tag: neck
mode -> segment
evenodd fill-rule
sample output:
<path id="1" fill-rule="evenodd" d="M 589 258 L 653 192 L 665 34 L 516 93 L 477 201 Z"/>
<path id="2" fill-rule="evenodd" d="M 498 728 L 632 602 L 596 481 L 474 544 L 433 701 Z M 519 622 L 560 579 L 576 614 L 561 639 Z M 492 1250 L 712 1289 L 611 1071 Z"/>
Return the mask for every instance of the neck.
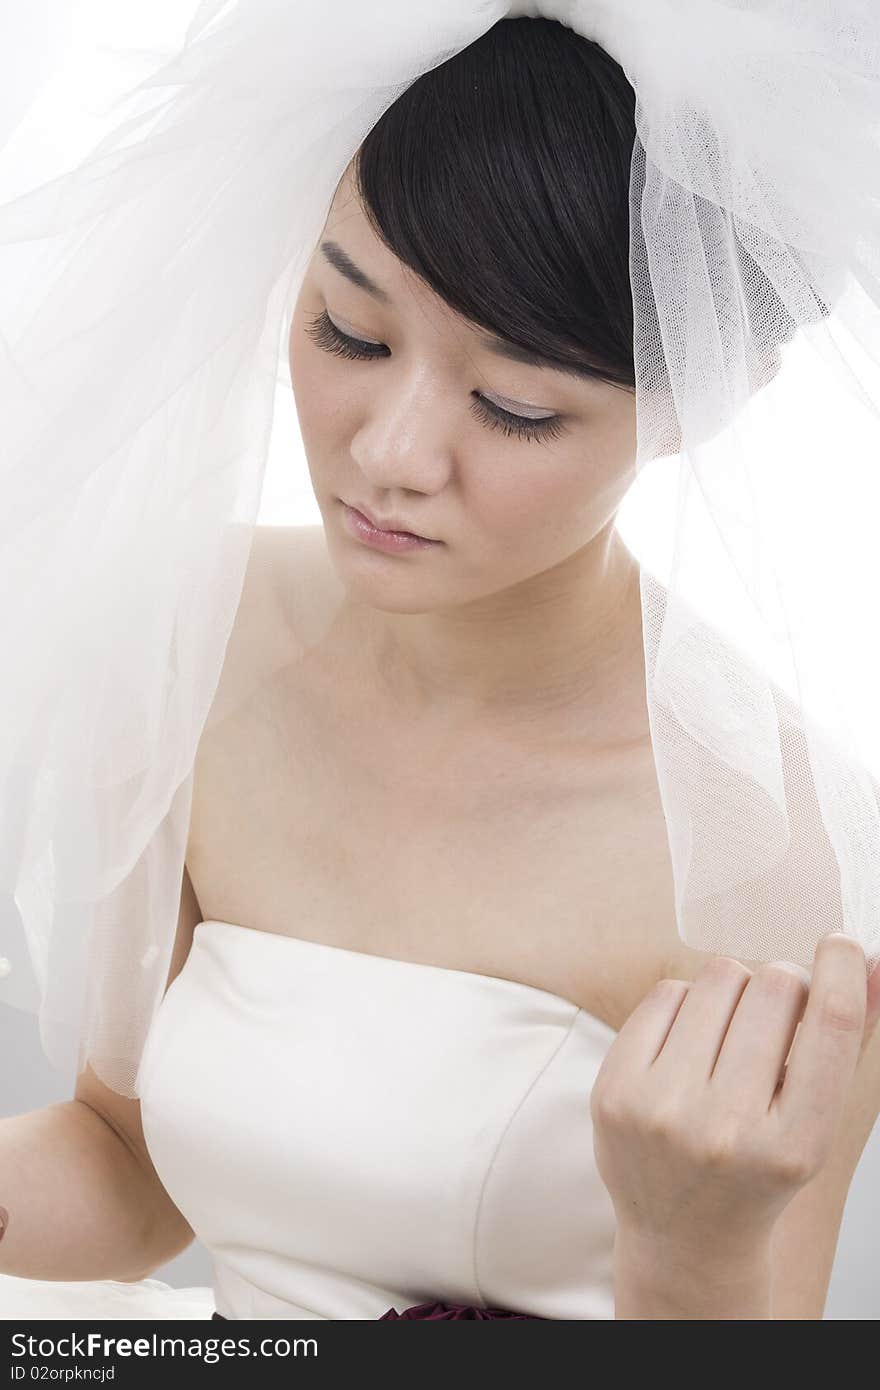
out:
<path id="1" fill-rule="evenodd" d="M 446 611 L 402 615 L 368 608 L 362 615 L 379 684 L 399 708 L 420 715 L 531 718 L 565 709 L 581 711 L 577 730 L 602 742 L 632 742 L 646 738 L 639 565 L 611 526 L 588 545 L 552 569 L 501 592 Z"/>

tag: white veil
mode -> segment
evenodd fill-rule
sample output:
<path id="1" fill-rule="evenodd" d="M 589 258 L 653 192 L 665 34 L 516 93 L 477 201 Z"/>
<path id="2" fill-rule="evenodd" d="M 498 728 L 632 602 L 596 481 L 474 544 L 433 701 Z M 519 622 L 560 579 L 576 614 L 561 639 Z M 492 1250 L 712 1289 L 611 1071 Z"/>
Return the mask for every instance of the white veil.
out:
<path id="1" fill-rule="evenodd" d="M 45 1052 L 58 1067 L 90 1065 L 121 1094 L 136 1095 L 138 1060 L 168 973 L 186 850 L 194 762 L 246 577 L 292 306 L 338 181 L 368 130 L 409 84 L 512 15 L 554 18 L 599 43 L 622 66 L 637 95 L 630 205 L 639 479 L 666 497 L 641 560 L 648 707 L 683 940 L 703 950 L 811 963 L 817 939 L 836 927 L 857 936 L 872 961 L 880 952 L 880 674 L 876 646 L 880 321 L 880 18 L 871 0 L 577 0 L 528 6 L 493 0 L 295 0 L 202 0 L 178 52 L 127 55 L 147 75 L 120 104 L 114 128 L 81 163 L 0 204 L 0 654 L 0 951 L 7 961 L 0 1001 L 38 1012 Z M 0 117 L 9 136 L 29 101 L 22 82 Z M 4 79 L 17 61 L 8 44 L 0 61 Z"/>

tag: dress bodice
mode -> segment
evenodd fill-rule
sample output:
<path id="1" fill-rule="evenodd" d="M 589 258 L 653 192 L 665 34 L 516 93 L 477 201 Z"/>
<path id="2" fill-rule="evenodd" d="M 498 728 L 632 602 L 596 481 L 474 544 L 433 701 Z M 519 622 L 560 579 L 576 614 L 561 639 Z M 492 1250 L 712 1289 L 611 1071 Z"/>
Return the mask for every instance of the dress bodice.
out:
<path id="1" fill-rule="evenodd" d="M 162 1000 L 144 1049 L 139 1076 L 144 1135 L 159 1178 L 212 1257 L 217 1310 L 229 1318 L 370 1319 L 429 1300 L 484 1305 L 556 1319 L 613 1318 L 612 1261 L 615 1223 L 612 1203 L 595 1167 L 590 1109 L 591 1085 L 616 1031 L 560 995 L 499 977 L 389 958 L 209 919 L 196 926 L 188 959 Z"/>

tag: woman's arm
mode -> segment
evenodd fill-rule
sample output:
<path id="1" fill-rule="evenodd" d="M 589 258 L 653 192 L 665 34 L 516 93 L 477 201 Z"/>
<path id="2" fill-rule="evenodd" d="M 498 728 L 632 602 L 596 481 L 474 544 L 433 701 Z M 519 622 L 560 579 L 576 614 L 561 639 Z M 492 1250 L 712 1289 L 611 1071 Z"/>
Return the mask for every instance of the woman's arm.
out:
<path id="1" fill-rule="evenodd" d="M 117 1279 L 122 1281 L 143 1278 L 187 1246 L 193 1234 L 154 1176 L 111 1124 L 84 1102 L 73 1100 L 0 1120 L 0 1199 L 9 1216 L 0 1243 L 0 1272 L 22 1277 L 53 1280 Z"/>
<path id="2" fill-rule="evenodd" d="M 777 1320 L 822 1320 L 849 1189 L 863 1151 L 880 1113 L 880 1023 L 875 1019 L 867 1034 L 832 1152 L 817 1175 L 792 1199 L 775 1225 L 772 1250 L 773 1318 Z M 880 965 L 868 983 L 873 1013 L 880 993 Z"/>
<path id="3" fill-rule="evenodd" d="M 139 1100 L 112 1091 L 87 1064 L 78 1077 L 73 1100 L 0 1120 L 0 1206 L 9 1213 L 0 1233 L 0 1272 L 28 1278 L 55 1280 L 115 1279 L 123 1281 L 143 1278 L 187 1247 L 194 1233 L 165 1190 L 152 1163 L 144 1137 Z M 188 870 L 184 865 L 177 928 L 165 989 L 174 981 L 189 955 L 195 926 L 203 917 Z"/>
<path id="4" fill-rule="evenodd" d="M 615 1244 L 614 1275 L 615 1319 L 632 1320 L 771 1320 L 772 1264 L 770 1245 L 744 1254 L 695 1258 L 687 1253 L 661 1249 L 655 1242 L 644 1243 L 637 1236 L 618 1229 Z"/>

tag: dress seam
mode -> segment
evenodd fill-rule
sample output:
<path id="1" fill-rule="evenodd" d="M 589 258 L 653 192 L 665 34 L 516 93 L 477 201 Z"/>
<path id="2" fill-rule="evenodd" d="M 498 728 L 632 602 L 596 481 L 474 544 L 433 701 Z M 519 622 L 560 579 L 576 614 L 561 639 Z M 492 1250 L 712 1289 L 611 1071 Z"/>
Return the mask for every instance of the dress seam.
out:
<path id="1" fill-rule="evenodd" d="M 581 1007 L 577 1007 L 562 1036 L 530 1082 L 520 1099 L 511 1112 L 497 1140 L 482 1181 L 476 1207 L 474 1219 L 472 1247 L 472 1273 L 473 1283 L 479 1302 L 485 1304 L 485 1296 L 481 1287 L 478 1271 L 478 1257 L 479 1229 L 485 1197 L 491 1175 L 505 1138 L 516 1117 L 539 1081 L 570 1037 L 574 1026 L 582 1011 Z"/>

